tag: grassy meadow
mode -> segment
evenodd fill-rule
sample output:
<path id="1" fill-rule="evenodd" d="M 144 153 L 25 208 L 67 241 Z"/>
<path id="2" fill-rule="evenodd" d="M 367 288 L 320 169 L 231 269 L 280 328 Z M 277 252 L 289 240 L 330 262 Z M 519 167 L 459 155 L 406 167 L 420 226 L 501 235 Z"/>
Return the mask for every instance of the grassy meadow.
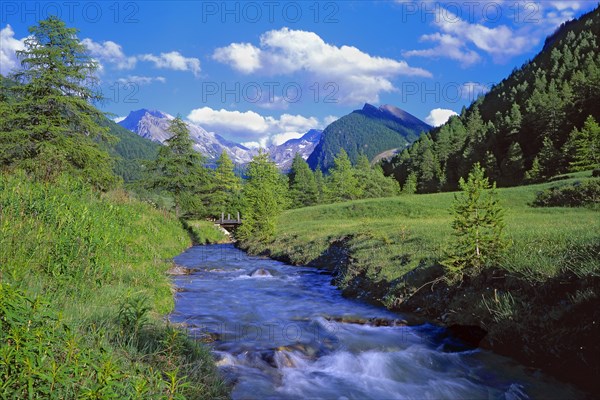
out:
<path id="1" fill-rule="evenodd" d="M 101 195 L 73 178 L 65 177 L 51 184 L 31 181 L 23 174 L 0 175 L 0 361 L 0 398 L 227 398 L 227 391 L 217 375 L 210 352 L 190 340 L 185 333 L 167 325 L 163 316 L 173 308 L 173 294 L 169 278 L 165 273 L 171 266 L 169 260 L 191 244 L 189 236 L 174 216 L 131 198 L 121 189 Z"/>
<path id="2" fill-rule="evenodd" d="M 432 264 L 439 260 L 452 242 L 451 214 L 449 210 L 454 198 L 454 193 L 437 193 L 421 195 L 405 195 L 389 198 L 362 200 L 290 210 L 283 213 L 279 219 L 275 239 L 268 244 L 245 243 L 254 252 L 270 251 L 274 257 L 288 255 L 293 263 L 307 263 L 315 259 L 327 249 L 332 242 L 348 237 L 353 269 L 366 271 L 370 278 L 392 280 L 422 264 Z M 596 208 L 534 208 L 529 205 L 534 199 L 537 192 L 553 186 L 591 179 L 591 171 L 570 174 L 559 181 L 533 185 L 498 189 L 501 204 L 505 210 L 505 233 L 511 244 L 499 266 L 513 272 L 519 272 L 530 281 L 540 281 L 555 276 L 565 268 L 577 274 L 600 274 L 600 258 L 598 254 L 590 254 L 587 247 L 600 241 L 600 211 Z"/>

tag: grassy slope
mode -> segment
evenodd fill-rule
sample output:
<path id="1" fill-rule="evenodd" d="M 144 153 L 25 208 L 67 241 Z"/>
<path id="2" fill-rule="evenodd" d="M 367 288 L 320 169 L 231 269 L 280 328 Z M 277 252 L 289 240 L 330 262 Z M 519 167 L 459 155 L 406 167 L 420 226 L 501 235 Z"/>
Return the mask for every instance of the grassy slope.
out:
<path id="1" fill-rule="evenodd" d="M 286 211 L 280 218 L 275 241 L 267 244 L 247 243 L 254 252 L 269 250 L 275 257 L 288 255 L 293 263 L 307 263 L 314 260 L 328 248 L 331 242 L 348 236 L 354 267 L 367 270 L 371 277 L 389 280 L 397 278 L 424 262 L 430 263 L 438 259 L 450 243 L 452 230 L 450 226 L 452 218 L 449 211 L 454 197 L 453 192 L 355 201 Z M 560 255 L 571 246 L 600 240 L 600 212 L 586 208 L 533 208 L 527 205 L 535 198 L 536 192 L 559 183 L 567 183 L 591 177 L 591 172 L 574 173 L 559 182 L 502 189 L 498 190 L 504 208 L 507 236 L 513 244 L 502 265 L 507 270 L 524 273 L 528 279 L 539 281 L 558 274 L 560 267 Z M 593 267 L 596 273 L 600 273 L 600 264 L 572 266 L 582 273 Z"/>
<path id="2" fill-rule="evenodd" d="M 190 245 L 189 237 L 174 217 L 132 199 L 122 190 L 98 196 L 84 185 L 65 178 L 53 184 L 34 183 L 22 175 L 0 175 L 0 354 L 3 361 L 0 365 L 0 397 L 33 398 L 110 398 L 178 398 L 183 395 L 195 398 L 225 398 L 226 391 L 216 374 L 210 353 L 189 340 L 185 334 L 165 325 L 162 316 L 173 308 L 173 298 L 170 281 L 165 273 L 170 266 L 169 259 Z"/>

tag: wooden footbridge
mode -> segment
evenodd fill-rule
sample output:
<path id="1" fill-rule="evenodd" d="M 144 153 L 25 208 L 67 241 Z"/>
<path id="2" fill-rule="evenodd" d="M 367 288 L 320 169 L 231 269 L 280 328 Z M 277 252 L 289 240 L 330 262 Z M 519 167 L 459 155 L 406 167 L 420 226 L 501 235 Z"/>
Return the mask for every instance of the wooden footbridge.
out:
<path id="1" fill-rule="evenodd" d="M 221 213 L 221 218 L 216 221 L 215 222 L 215 223 L 228 230 L 234 230 L 241 225 L 243 221 L 240 217 L 240 213 L 238 211 L 237 214 L 236 218 L 231 218 L 231 214 L 227 214 L 227 218 L 225 218 L 225 213 Z"/>

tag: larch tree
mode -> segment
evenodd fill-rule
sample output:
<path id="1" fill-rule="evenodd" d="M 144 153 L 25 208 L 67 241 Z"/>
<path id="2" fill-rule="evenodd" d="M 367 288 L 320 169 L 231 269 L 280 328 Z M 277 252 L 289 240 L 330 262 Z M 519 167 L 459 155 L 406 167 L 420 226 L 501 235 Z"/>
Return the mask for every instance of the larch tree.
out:
<path id="1" fill-rule="evenodd" d="M 569 144 L 573 152 L 573 160 L 570 164 L 570 166 L 573 170 L 577 171 L 594 168 L 600 166 L 600 126 L 590 114 L 586 120 L 582 130 L 574 129 L 572 132 L 569 140 Z"/>
<path id="2" fill-rule="evenodd" d="M 211 208 L 213 214 L 218 215 L 221 213 L 235 213 L 241 210 L 241 201 L 242 179 L 235 174 L 235 165 L 224 150 L 217 161 L 217 166 L 215 170 L 215 175 L 213 191 L 211 198 Z"/>
<path id="3" fill-rule="evenodd" d="M 280 173 L 275 164 L 269 159 L 269 155 L 261 150 L 248 165 L 247 172 L 247 180 L 242 190 L 243 218 L 243 223 L 238 230 L 237 235 L 240 239 L 252 239 L 260 241 L 270 240 L 274 236 L 276 221 L 280 214 L 289 204 L 286 177 Z"/>
<path id="4" fill-rule="evenodd" d="M 40 179 L 51 180 L 63 172 L 71 173 L 82 177 L 96 187 L 105 191 L 118 182 L 112 171 L 113 161 L 107 152 L 99 147 L 98 140 L 114 140 L 108 133 L 107 128 L 99 127 L 98 122 L 105 115 L 92 105 L 102 99 L 95 76 L 98 65 L 90 56 L 78 38 L 76 29 L 67 27 L 63 21 L 53 15 L 29 28 L 30 36 L 24 40 L 24 49 L 16 52 L 22 67 L 13 77 L 18 84 L 9 87 L 12 97 L 5 114 L 6 120 L 1 124 L 0 147 L 0 165 L 4 168 L 22 168 Z"/>
<path id="5" fill-rule="evenodd" d="M 496 260 L 505 246 L 503 235 L 504 224 L 503 219 L 504 211 L 500 205 L 497 193 L 495 189 L 495 183 L 490 185 L 489 180 L 484 175 L 484 169 L 476 162 L 468 176 L 467 182 L 462 177 L 459 182 L 462 193 L 455 196 L 452 212 L 454 217 L 452 224 L 455 239 L 452 245 L 452 249 L 442 263 L 452 277 L 461 277 L 465 274 L 473 275 L 481 271 L 483 267 Z"/>
<path id="6" fill-rule="evenodd" d="M 291 206 L 296 208 L 314 205 L 318 203 L 319 192 L 314 175 L 306 161 L 297 153 L 294 158 L 292 164 L 291 169 L 288 175 L 289 181 L 290 197 L 292 202 Z"/>
<path id="7" fill-rule="evenodd" d="M 169 192 L 174 198 L 177 216 L 195 216 L 204 215 L 206 211 L 206 206 L 203 202 L 210 190 L 212 182 L 212 177 L 204 164 L 206 159 L 193 149 L 193 142 L 189 135 L 189 129 L 179 115 L 170 122 L 168 131 L 173 135 L 166 142 L 166 146 L 161 147 L 156 160 L 149 166 L 146 181 L 146 186 L 152 189 L 157 189 Z"/>
<path id="8" fill-rule="evenodd" d="M 339 153 L 334 159 L 334 165 L 330 170 L 330 174 L 327 180 L 325 195 L 328 202 L 337 202 L 357 199 L 361 197 L 362 191 L 358 180 L 355 175 L 353 167 L 347 153 L 344 149 L 341 149 Z"/>

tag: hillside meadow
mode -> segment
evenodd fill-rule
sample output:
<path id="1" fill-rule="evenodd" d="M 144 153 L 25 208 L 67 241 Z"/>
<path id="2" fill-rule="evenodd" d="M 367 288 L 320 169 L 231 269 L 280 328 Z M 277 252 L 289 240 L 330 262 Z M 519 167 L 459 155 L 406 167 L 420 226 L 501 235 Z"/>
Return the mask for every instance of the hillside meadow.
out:
<path id="1" fill-rule="evenodd" d="M 454 199 L 455 193 L 436 193 L 438 194 L 404 195 L 395 197 L 363 200 L 304 208 L 286 211 L 280 216 L 274 241 L 263 245 L 250 241 L 245 244 L 251 251 L 259 253 L 268 250 L 273 257 L 288 256 L 293 264 L 305 264 L 317 259 L 334 241 L 347 238 L 354 268 L 367 271 L 372 278 L 391 280 L 399 277 L 421 264 L 435 263 L 444 255 L 444 251 L 452 244 L 451 214 L 449 210 Z M 540 281 L 555 276 L 565 267 L 577 274 L 600 273 L 600 262 L 592 258 L 576 264 L 570 263 L 573 251 L 587 244 L 597 243 L 600 239 L 600 214 L 597 208 L 568 208 L 564 207 L 536 208 L 530 206 L 537 192 L 553 186 L 591 179 L 591 171 L 568 174 L 558 181 L 534 185 L 497 189 L 505 215 L 505 234 L 510 243 L 509 248 L 499 266 L 509 271 L 521 273 L 531 281 Z"/>
<path id="2" fill-rule="evenodd" d="M 227 398 L 227 390 L 217 375 L 210 352 L 188 338 L 186 333 L 166 324 L 163 316 L 173 308 L 173 294 L 167 271 L 171 266 L 170 259 L 190 245 L 190 238 L 180 223 L 173 215 L 136 200 L 120 189 L 102 195 L 75 178 L 65 176 L 52 183 L 34 182 L 22 174 L 0 175 L 0 336 L 0 398 Z"/>

